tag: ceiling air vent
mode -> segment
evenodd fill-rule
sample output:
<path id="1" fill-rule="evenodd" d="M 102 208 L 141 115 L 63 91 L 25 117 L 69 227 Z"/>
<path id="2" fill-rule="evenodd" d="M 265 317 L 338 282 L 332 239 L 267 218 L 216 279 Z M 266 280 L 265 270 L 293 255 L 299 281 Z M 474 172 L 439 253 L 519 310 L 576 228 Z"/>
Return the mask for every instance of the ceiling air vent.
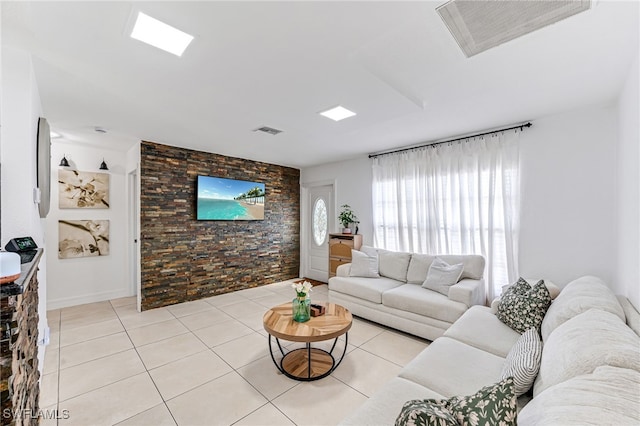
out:
<path id="1" fill-rule="evenodd" d="M 276 135 L 283 132 L 280 130 L 266 126 L 264 126 L 253 130 L 255 131 L 253 132 L 262 132 L 267 133 L 272 135 Z"/>
<path id="2" fill-rule="evenodd" d="M 484 0 L 451 0 L 436 9 L 451 33 L 467 57 L 473 56 L 479 53 L 526 34 L 537 30 L 571 16 L 589 9 L 591 4 L 591 0 L 575 0 L 571 1 L 527 0 L 506 1 Z"/>

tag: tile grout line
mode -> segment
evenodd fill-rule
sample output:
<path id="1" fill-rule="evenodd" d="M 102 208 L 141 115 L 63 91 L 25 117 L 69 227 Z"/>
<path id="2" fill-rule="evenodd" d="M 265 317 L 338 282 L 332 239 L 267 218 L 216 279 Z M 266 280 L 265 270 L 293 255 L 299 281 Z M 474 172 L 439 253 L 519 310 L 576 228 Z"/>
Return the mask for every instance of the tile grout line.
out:
<path id="1" fill-rule="evenodd" d="M 169 413 L 176 426 L 178 424 L 173 413 L 168 406 L 157 385 L 153 379 L 147 366 L 138 351 L 138 349 L 131 338 L 128 331 L 117 312 L 115 312 L 122 325 L 138 357 L 144 368 L 147 375 L 153 384 L 162 402 Z M 120 423 L 130 419 L 145 412 L 155 407 L 150 407 L 150 408 L 141 412 L 134 414 L 134 415 L 122 420 Z M 177 319 L 172 312 L 168 311 L 176 319 Z"/>
<path id="2" fill-rule="evenodd" d="M 57 384 L 56 388 L 57 392 L 56 397 L 56 426 L 60 425 L 59 424 L 59 415 L 57 415 L 60 408 L 60 382 L 61 360 L 61 347 L 62 327 L 61 322 L 62 324 L 62 313 L 60 310 L 58 321 L 58 345 L 57 349 L 58 353 L 58 366 L 56 374 L 57 374 Z M 45 350 L 45 357 L 46 355 L 46 348 Z"/>
<path id="3" fill-rule="evenodd" d="M 242 375 L 239 370 L 255 362 L 270 356 L 268 349 L 265 356 L 251 361 L 244 365 L 235 368 L 219 355 L 215 352 L 215 348 L 233 341 L 249 336 L 255 333 L 262 338 L 266 337 L 257 330 L 254 329 L 234 316 L 222 310 L 221 307 L 229 306 L 234 304 L 243 303 L 243 300 L 237 300 L 230 303 L 221 305 L 214 305 L 207 302 L 212 308 L 227 316 L 231 320 L 236 321 L 248 328 L 251 332 L 247 334 L 230 340 L 211 347 L 208 346 L 195 332 L 207 327 L 190 330 L 180 319 L 206 312 L 206 310 L 191 313 L 179 317 L 173 312 L 167 309 L 173 318 L 163 320 L 145 325 L 141 327 L 137 327 L 130 330 L 124 326 L 123 319 L 113 305 L 112 301 L 110 301 L 111 308 L 114 312 L 119 322 L 133 347 L 125 350 L 134 349 L 147 375 L 151 380 L 162 401 L 172 418 L 175 424 L 178 424 L 173 412 L 169 408 L 167 402 L 172 400 L 221 378 L 231 373 L 235 373 L 254 390 L 266 400 L 266 402 L 237 420 L 229 424 L 235 424 L 241 421 L 257 411 L 269 405 L 276 409 L 279 413 L 294 424 L 296 423 L 276 405 L 273 401 L 285 394 L 301 385 L 301 382 L 296 383 L 291 387 L 270 398 L 258 390 L 258 388 Z M 178 336 L 186 335 L 188 332 L 207 348 L 187 356 L 193 356 L 204 352 L 208 350 L 230 368 L 230 371 L 177 395 L 176 395 L 166 401 L 149 371 L 166 365 L 171 362 L 150 369 L 144 361 L 141 356 L 138 348 L 169 339 Z M 140 328 L 160 324 L 164 322 L 174 321 L 176 320 L 188 330 L 183 333 L 153 342 L 138 346 L 134 342 L 130 335 L 131 331 Z M 362 346 L 389 330 L 385 328 L 379 327 L 381 331 L 375 335 L 357 345 L 352 342 L 349 344 L 355 349 L 360 349 L 369 354 L 402 368 L 404 366 L 363 348 Z M 58 384 L 57 407 L 60 407 L 60 398 L 61 350 L 62 348 L 59 344 L 58 351 Z M 370 397 L 337 377 L 333 376 L 334 379 L 345 386 L 366 398 Z M 158 404 L 120 421 L 123 422 L 159 406 Z M 241 297 L 261 307 L 268 308 L 255 300 L 245 296 L 239 295 Z M 128 377 L 92 390 L 90 392 L 110 385 L 137 375 L 143 373 L 141 372 Z M 61 312 L 58 320 L 61 330 L 62 316 Z M 95 360 L 91 360 L 75 365 L 76 366 L 81 365 Z M 62 334 L 60 332 L 57 340 L 61 341 Z M 285 297 L 285 295 L 272 292 L 276 295 Z M 113 354 L 107 355 L 110 356 L 124 352 L 120 351 Z M 101 337 L 105 337 L 118 333 L 112 333 Z M 96 338 L 85 340 L 88 341 L 95 340 Z M 101 359 L 108 356 L 96 358 Z M 100 322 L 94 323 L 99 325 Z M 268 297 L 272 295 L 262 296 Z M 72 346 L 74 344 L 65 346 Z"/>

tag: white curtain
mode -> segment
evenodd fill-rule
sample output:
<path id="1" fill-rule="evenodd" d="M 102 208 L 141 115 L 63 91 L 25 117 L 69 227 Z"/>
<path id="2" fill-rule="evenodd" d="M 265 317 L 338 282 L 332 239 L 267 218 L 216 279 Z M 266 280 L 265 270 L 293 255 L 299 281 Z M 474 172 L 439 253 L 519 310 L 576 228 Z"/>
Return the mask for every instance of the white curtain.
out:
<path id="1" fill-rule="evenodd" d="M 486 260 L 485 276 L 488 301 L 499 295 L 502 286 L 515 281 L 518 277 L 517 262 L 519 219 L 519 157 L 518 150 L 519 130 L 505 132 L 391 154 L 385 154 L 374 159 L 373 170 L 374 243 L 376 247 L 399 251 L 433 254 L 482 254 Z"/>

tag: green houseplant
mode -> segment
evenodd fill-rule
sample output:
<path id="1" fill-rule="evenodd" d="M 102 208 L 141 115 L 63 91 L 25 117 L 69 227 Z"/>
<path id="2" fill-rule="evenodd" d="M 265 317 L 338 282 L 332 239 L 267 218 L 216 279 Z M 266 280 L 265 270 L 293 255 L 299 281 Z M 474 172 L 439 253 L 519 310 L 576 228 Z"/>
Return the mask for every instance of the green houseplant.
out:
<path id="1" fill-rule="evenodd" d="M 346 204 L 341 206 L 342 210 L 338 217 L 339 222 L 344 226 L 342 232 L 346 234 L 351 234 L 350 224 L 358 224 L 359 222 L 356 216 L 349 205 Z"/>

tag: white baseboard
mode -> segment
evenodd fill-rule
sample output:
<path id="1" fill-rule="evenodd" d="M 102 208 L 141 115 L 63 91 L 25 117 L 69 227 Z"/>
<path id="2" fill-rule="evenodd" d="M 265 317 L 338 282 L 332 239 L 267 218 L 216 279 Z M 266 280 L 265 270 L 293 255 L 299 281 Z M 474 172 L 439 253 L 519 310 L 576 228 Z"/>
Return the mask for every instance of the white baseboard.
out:
<path id="1" fill-rule="evenodd" d="M 128 289 L 121 289 L 123 290 L 95 293 L 86 295 L 47 300 L 47 310 L 51 310 L 84 304 L 104 301 L 118 298 L 135 296 L 135 294 L 131 294 Z"/>

